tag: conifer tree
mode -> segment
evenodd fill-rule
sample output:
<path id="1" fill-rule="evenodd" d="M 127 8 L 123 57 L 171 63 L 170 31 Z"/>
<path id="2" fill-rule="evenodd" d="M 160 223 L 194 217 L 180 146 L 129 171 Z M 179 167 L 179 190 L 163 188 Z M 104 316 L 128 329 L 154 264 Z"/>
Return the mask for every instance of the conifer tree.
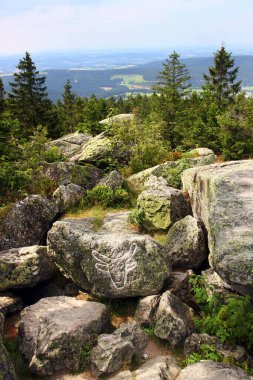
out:
<path id="1" fill-rule="evenodd" d="M 38 125 L 47 125 L 50 121 L 51 101 L 48 99 L 46 90 L 45 81 L 46 80 L 45 76 L 41 76 L 30 56 L 29 52 L 25 52 L 25 57 L 21 59 L 17 67 L 17 72 L 14 73 L 14 81 L 10 83 L 11 91 L 8 95 L 10 108 L 13 114 L 20 122 L 23 136 L 26 137 L 32 134 L 35 129 Z"/>
<path id="2" fill-rule="evenodd" d="M 1 78 L 0 79 L 0 115 L 4 110 L 4 102 L 5 102 L 4 98 L 4 94 L 5 94 L 3 82 Z"/>
<path id="3" fill-rule="evenodd" d="M 64 93 L 62 94 L 63 100 L 63 102 L 59 101 L 58 103 L 60 119 L 62 134 L 73 132 L 76 130 L 78 122 L 76 116 L 76 106 L 77 98 L 76 94 L 72 92 L 72 87 L 69 79 L 67 81 L 64 87 Z"/>
<path id="4" fill-rule="evenodd" d="M 206 83 L 203 87 L 205 91 L 206 90 L 210 91 L 214 96 L 219 109 L 221 110 L 234 100 L 236 94 L 238 94 L 241 88 L 241 81 L 236 82 L 239 67 L 234 67 L 234 59 L 230 58 L 232 53 L 228 53 L 223 44 L 220 49 L 215 52 L 214 57 L 214 65 L 209 68 L 209 75 L 205 74 L 203 76 Z"/>
<path id="5" fill-rule="evenodd" d="M 183 103 L 185 98 L 189 95 L 191 86 L 189 82 L 190 78 L 186 65 L 179 61 L 180 55 L 174 51 L 165 61 L 163 64 L 163 70 L 159 72 L 157 84 L 152 88 L 160 95 L 157 99 L 158 107 L 163 116 L 163 118 L 167 125 L 166 137 L 170 140 L 173 149 L 179 142 L 179 138 L 177 135 L 176 128 L 183 116 L 184 110 Z"/>

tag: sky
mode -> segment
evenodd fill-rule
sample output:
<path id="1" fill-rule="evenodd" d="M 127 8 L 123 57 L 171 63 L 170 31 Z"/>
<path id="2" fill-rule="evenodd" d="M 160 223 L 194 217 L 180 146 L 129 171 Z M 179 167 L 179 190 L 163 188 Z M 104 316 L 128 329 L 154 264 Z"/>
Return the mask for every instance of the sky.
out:
<path id="1" fill-rule="evenodd" d="M 172 48 L 176 50 L 181 47 L 216 46 L 218 49 L 223 41 L 227 47 L 253 47 L 253 35 L 252 31 L 253 19 L 253 0 L 110 0 L 0 0 L 0 55 L 8 55 L 21 53 L 27 51 L 33 53 L 49 51 L 88 50 L 147 50 Z"/>

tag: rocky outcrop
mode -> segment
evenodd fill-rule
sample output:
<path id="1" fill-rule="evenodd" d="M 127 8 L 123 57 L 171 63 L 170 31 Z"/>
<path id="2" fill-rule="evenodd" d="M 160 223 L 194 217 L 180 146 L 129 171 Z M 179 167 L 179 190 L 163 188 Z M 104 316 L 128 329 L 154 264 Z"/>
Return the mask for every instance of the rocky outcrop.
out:
<path id="1" fill-rule="evenodd" d="M 59 186 L 53 194 L 53 197 L 59 209 L 59 213 L 63 213 L 67 211 L 70 207 L 72 207 L 76 205 L 80 202 L 83 197 L 85 192 L 83 188 L 80 186 L 71 183 L 71 184 Z"/>
<path id="2" fill-rule="evenodd" d="M 58 147 L 61 152 L 66 159 L 69 159 L 80 152 L 84 144 L 85 145 L 92 137 L 92 136 L 87 134 L 76 132 L 74 132 L 74 133 L 63 136 L 55 140 L 54 140 L 47 144 L 48 148 L 54 147 Z"/>
<path id="3" fill-rule="evenodd" d="M 253 380 L 253 377 L 250 376 L 243 370 L 241 368 L 218 362 L 210 361 L 211 360 L 205 361 L 204 360 L 194 364 L 188 366 L 182 370 L 176 380 L 187 380 L 191 379 L 198 380 L 218 380 L 216 379 L 223 380 Z"/>
<path id="4" fill-rule="evenodd" d="M 146 379 L 155 380 L 175 380 L 180 372 L 180 368 L 172 357 L 168 356 L 159 356 L 150 360 L 146 363 L 142 365 L 136 370 L 132 372 L 128 370 L 120 373 L 110 378 L 110 380 L 148 380 Z"/>
<path id="5" fill-rule="evenodd" d="M 207 250 L 205 238 L 204 233 L 199 222 L 194 218 L 189 215 L 183 219 L 175 223 L 170 229 L 167 235 L 166 240 L 165 249 L 169 259 L 171 263 L 173 268 L 197 269 L 203 262 L 207 257 Z"/>
<path id="6" fill-rule="evenodd" d="M 156 293 L 161 289 L 170 272 L 170 267 L 164 258 L 163 248 L 154 240 L 148 236 L 127 231 L 123 232 L 111 232 L 103 230 L 103 225 L 100 231 L 92 231 L 92 219 L 82 218 L 80 219 L 66 219 L 56 222 L 48 234 L 49 255 L 65 275 L 73 280 L 77 285 L 98 295 L 113 298 L 140 296 L 144 296 Z"/>
<path id="7" fill-rule="evenodd" d="M 77 371 L 80 366 L 80 356 L 83 344 L 92 344 L 95 338 L 100 334 L 108 329 L 109 325 L 109 315 L 105 306 L 97 302 L 91 302 L 78 300 L 68 297 L 52 297 L 42 299 L 37 303 L 24 309 L 21 313 L 21 319 L 19 327 L 20 350 L 28 361 L 31 372 L 39 376 L 50 375 L 57 371 L 62 370 Z"/>
<path id="8" fill-rule="evenodd" d="M 138 302 L 135 314 L 135 319 L 140 323 L 147 325 L 151 325 L 154 323 L 155 317 L 156 312 L 159 304 L 160 299 L 160 295 L 152 295 L 141 299 Z"/>
<path id="9" fill-rule="evenodd" d="M 151 229 L 167 229 L 173 224 L 177 221 L 183 218 L 192 212 L 189 205 L 183 194 L 180 190 L 172 188 L 167 186 L 162 185 L 159 187 L 153 187 L 148 189 L 144 191 L 138 196 L 137 203 L 137 209 L 143 212 L 143 216 L 144 222 L 147 227 Z"/>
<path id="10" fill-rule="evenodd" d="M 204 344 L 211 346 L 215 348 L 218 354 L 225 358 L 227 358 L 237 362 L 241 363 L 248 360 L 248 354 L 243 346 L 221 344 L 220 339 L 215 336 L 211 336 L 207 334 L 196 334 L 194 333 L 187 338 L 184 344 L 184 354 L 187 356 L 193 353 L 202 353 L 201 346 Z"/>
<path id="11" fill-rule="evenodd" d="M 1 293 L 0 294 L 0 313 L 1 313 L 5 316 L 11 313 L 22 310 L 23 306 L 23 302 L 21 298 L 17 296 L 16 296 L 10 292 L 3 292 Z"/>
<path id="12" fill-rule="evenodd" d="M 118 188 L 122 187 L 123 183 L 123 178 L 121 174 L 116 170 L 114 170 L 112 171 L 98 182 L 98 185 L 101 186 L 107 186 L 111 189 L 114 190 L 117 188 Z"/>
<path id="13" fill-rule="evenodd" d="M 42 246 L 32 246 L 28 247 L 16 248 L 4 251 L 0 251 L 0 290 L 29 287 L 33 287 L 38 283 L 47 280 L 53 276 L 54 266 L 47 254 L 47 248 Z"/>
<path id="14" fill-rule="evenodd" d="M 120 122 L 121 124 L 125 122 L 128 122 L 134 119 L 134 114 L 130 114 L 132 113 L 128 114 L 119 114 L 105 119 L 99 122 L 99 124 L 104 125 L 111 125 L 111 124 Z"/>
<path id="15" fill-rule="evenodd" d="M 40 163 L 41 173 L 47 178 L 52 181 L 54 189 L 61 185 L 67 185 L 71 183 L 78 185 L 84 188 L 85 190 L 93 188 L 102 177 L 102 171 L 94 166 L 92 165 L 79 165 L 72 162 L 57 162 L 53 163 Z"/>
<path id="16" fill-rule="evenodd" d="M 30 195 L 23 200 L 15 203 L 11 210 L 4 219 L 2 225 L 2 238 L 0 242 L 0 249 L 5 249 L 23 247 L 27 247 L 29 246 L 43 244 L 47 232 L 51 226 L 57 215 L 59 210 L 57 205 L 52 201 L 45 197 L 38 195 Z"/>
<path id="17" fill-rule="evenodd" d="M 182 344 L 186 337 L 192 333 L 194 329 L 194 325 L 193 321 L 194 313 L 190 307 L 183 303 L 174 295 L 170 291 L 166 291 L 161 297 L 158 308 L 155 318 L 155 328 L 154 332 L 156 336 L 160 338 L 168 341 L 170 346 L 174 348 Z"/>
<path id="18" fill-rule="evenodd" d="M 253 237 L 252 233 L 253 227 L 253 160 L 245 160 L 212 165 L 205 167 L 190 169 L 185 171 L 182 176 L 184 191 L 188 193 L 191 201 L 194 216 L 203 222 L 208 233 L 208 243 L 210 252 L 209 261 L 214 270 L 221 276 L 224 281 L 230 284 L 236 284 L 253 286 Z"/>
<path id="19" fill-rule="evenodd" d="M 115 372 L 122 367 L 123 364 L 130 363 L 134 355 L 141 356 L 147 343 L 147 337 L 136 322 L 132 322 L 123 324 L 112 334 L 104 334 L 99 336 L 97 344 L 91 352 L 90 361 L 92 370 L 97 376 L 110 374 Z"/>
<path id="20" fill-rule="evenodd" d="M 131 176 L 127 179 L 127 183 L 129 187 L 129 189 L 135 193 L 139 194 L 146 189 L 145 183 L 151 174 L 157 177 L 163 177 L 166 181 L 167 185 L 175 188 L 177 184 L 180 184 L 180 175 L 185 169 L 193 167 L 198 166 L 208 165 L 214 163 L 216 158 L 214 154 L 211 150 L 204 148 L 199 148 L 192 151 L 188 152 L 186 156 L 176 161 L 169 161 L 151 168 L 145 170 Z"/>
<path id="21" fill-rule="evenodd" d="M 17 378 L 14 367 L 12 363 L 9 355 L 4 345 L 2 337 L 3 333 L 4 316 L 0 312 L 0 379 L 3 380 L 17 380 Z"/>

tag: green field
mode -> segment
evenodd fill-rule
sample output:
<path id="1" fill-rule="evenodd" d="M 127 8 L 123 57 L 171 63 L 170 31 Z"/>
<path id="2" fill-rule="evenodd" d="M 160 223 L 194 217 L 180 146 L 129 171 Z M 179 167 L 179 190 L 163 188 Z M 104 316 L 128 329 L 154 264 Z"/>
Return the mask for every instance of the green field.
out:
<path id="1" fill-rule="evenodd" d="M 143 75 L 139 75 L 132 74 L 128 75 L 115 75 L 111 76 L 111 80 L 120 79 L 122 80 L 120 84 L 125 86 L 130 89 L 134 88 L 131 86 L 135 85 L 139 85 L 143 84 L 147 82 L 144 78 Z"/>

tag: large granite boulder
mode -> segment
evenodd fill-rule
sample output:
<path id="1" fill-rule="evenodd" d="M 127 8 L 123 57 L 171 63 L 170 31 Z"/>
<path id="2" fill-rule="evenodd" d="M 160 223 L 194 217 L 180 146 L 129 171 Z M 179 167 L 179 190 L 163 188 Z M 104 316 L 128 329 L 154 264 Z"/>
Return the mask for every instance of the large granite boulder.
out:
<path id="1" fill-rule="evenodd" d="M 134 355 L 139 358 L 142 355 L 147 343 L 147 336 L 136 322 L 122 323 L 119 328 L 112 334 L 103 334 L 98 337 L 97 345 L 92 349 L 90 359 L 92 371 L 99 376 L 116 372 L 124 364 L 130 363 Z"/>
<path id="2" fill-rule="evenodd" d="M 92 137 L 91 135 L 77 132 L 75 132 L 61 137 L 48 143 L 47 145 L 49 148 L 54 147 L 58 147 L 61 152 L 63 156 L 67 159 L 69 159 L 80 152 L 82 148 Z"/>
<path id="3" fill-rule="evenodd" d="M 122 187 L 123 183 L 123 178 L 121 174 L 116 170 L 113 170 L 98 182 L 98 185 L 101 186 L 106 186 L 113 190 L 114 190 L 117 188 L 118 188 Z"/>
<path id="4" fill-rule="evenodd" d="M 197 363 L 188 366 L 182 370 L 176 380 L 188 380 L 192 379 L 197 380 L 253 380 L 253 377 L 249 376 L 245 371 L 238 367 L 223 363 L 211 361 L 212 360 L 204 360 Z"/>
<path id="5" fill-rule="evenodd" d="M 185 169 L 197 166 L 209 165 L 215 162 L 216 157 L 212 151 L 206 148 L 199 148 L 192 151 L 188 152 L 186 156 L 176 161 L 168 161 L 164 163 L 151 168 L 145 170 L 131 176 L 127 178 L 127 182 L 129 189 L 135 193 L 139 194 L 147 188 L 145 183 L 148 179 L 151 174 L 157 177 L 163 177 L 166 181 L 167 185 L 171 187 L 180 187 L 180 175 Z"/>
<path id="6" fill-rule="evenodd" d="M 208 233 L 208 243 L 210 252 L 209 261 L 214 270 L 229 284 L 236 284 L 253 286 L 253 237 L 252 233 L 253 229 L 253 160 L 244 160 L 212 165 L 204 167 L 191 169 L 185 171 L 182 176 L 183 185 L 184 191 L 188 193 L 191 201 L 194 216 L 203 222 Z"/>
<path id="7" fill-rule="evenodd" d="M 114 123 L 126 123 L 133 120 L 135 116 L 131 113 L 127 114 L 120 114 L 113 116 L 110 117 L 103 120 L 99 122 L 99 124 L 104 125 L 110 125 Z"/>
<path id="8" fill-rule="evenodd" d="M 56 162 L 52 163 L 40 163 L 41 172 L 45 177 L 52 181 L 54 189 L 61 185 L 67 185 L 71 183 L 78 185 L 84 188 L 85 190 L 93 188 L 102 177 L 102 171 L 94 166 L 92 165 L 79 165 L 72 162 Z"/>
<path id="9" fill-rule="evenodd" d="M 138 196 L 137 203 L 137 210 L 142 211 L 145 225 L 150 229 L 167 229 L 173 224 L 177 221 L 185 217 L 186 215 L 191 214 L 191 210 L 188 202 L 184 195 L 180 190 L 167 186 L 162 186 L 155 188 L 154 187 L 144 191 Z"/>
<path id="10" fill-rule="evenodd" d="M 14 248 L 4 251 L 0 251 L 0 290 L 19 288 L 32 287 L 43 281 L 50 279 L 53 276 L 54 266 L 47 253 L 47 247 L 41 246 L 33 246 L 29 247 Z"/>
<path id="11" fill-rule="evenodd" d="M 155 328 L 154 332 L 156 336 L 164 340 L 167 340 L 172 348 L 178 347 L 194 330 L 194 325 L 193 321 L 194 315 L 194 311 L 188 306 L 182 302 L 170 291 L 166 291 L 161 297 L 158 308 L 155 318 Z"/>
<path id="12" fill-rule="evenodd" d="M 43 244 L 45 240 L 47 232 L 51 226 L 57 215 L 59 210 L 55 202 L 45 197 L 38 195 L 30 195 L 21 201 L 16 202 L 10 211 L 4 219 L 1 227 L 2 233 L 2 238 L 0 241 L 0 249 L 5 249 L 22 247 Z"/>
<path id="13" fill-rule="evenodd" d="M 189 215 L 184 218 L 180 220 L 173 225 L 168 232 L 166 239 L 165 247 L 166 253 L 171 263 L 173 268 L 196 269 L 203 263 L 207 256 L 207 250 L 204 232 L 202 228 L 200 223 L 196 219 Z"/>
<path id="14" fill-rule="evenodd" d="M 148 380 L 146 379 L 155 380 L 176 380 L 179 373 L 181 369 L 180 368 L 172 357 L 168 356 L 159 356 L 150 360 L 142 365 L 136 370 L 132 372 L 128 370 L 120 373 L 110 378 L 110 380 Z"/>
<path id="15" fill-rule="evenodd" d="M 71 207 L 78 205 L 78 204 L 84 196 L 85 192 L 85 190 L 80 186 L 71 183 L 71 184 L 66 185 L 62 185 L 57 188 L 53 194 L 53 198 L 54 198 L 57 205 L 58 205 L 59 211 L 61 214 L 65 212 Z"/>
<path id="16" fill-rule="evenodd" d="M 163 247 L 149 236 L 125 231 L 111 231 L 101 229 L 97 231 L 92 231 L 93 219 L 81 218 L 79 219 L 66 219 L 56 222 L 48 234 L 49 255 L 64 274 L 69 277 L 78 285 L 94 294 L 106 297 L 115 298 L 123 297 L 144 296 L 156 293 L 162 288 L 165 280 L 168 276 L 170 272 L 170 265 L 164 258 Z"/>
<path id="17" fill-rule="evenodd" d="M 1 313 L 5 316 L 11 313 L 22 310 L 23 306 L 23 302 L 21 298 L 15 295 L 10 292 L 1 292 L 0 295 L 0 313 Z"/>
<path id="18" fill-rule="evenodd" d="M 4 316 L 0 312 L 0 379 L 3 380 L 17 380 L 17 378 L 14 367 L 11 361 L 9 354 L 6 349 L 2 338 L 3 332 Z"/>
<path id="19" fill-rule="evenodd" d="M 64 297 L 57 297 L 45 298 L 33 305 L 25 308 L 21 313 L 21 319 L 19 327 L 19 337 L 20 349 L 22 353 L 29 362 L 29 367 L 32 372 L 39 376 L 50 375 L 61 370 L 78 371 L 81 365 L 81 352 L 83 345 L 88 344 L 92 345 L 96 337 L 103 332 L 107 331 L 109 327 L 109 315 L 106 306 L 101 303 L 77 300 L 73 298 Z"/>

